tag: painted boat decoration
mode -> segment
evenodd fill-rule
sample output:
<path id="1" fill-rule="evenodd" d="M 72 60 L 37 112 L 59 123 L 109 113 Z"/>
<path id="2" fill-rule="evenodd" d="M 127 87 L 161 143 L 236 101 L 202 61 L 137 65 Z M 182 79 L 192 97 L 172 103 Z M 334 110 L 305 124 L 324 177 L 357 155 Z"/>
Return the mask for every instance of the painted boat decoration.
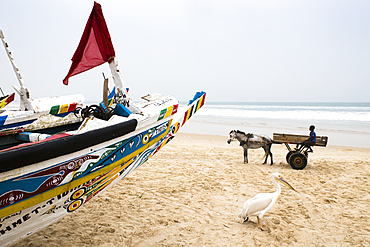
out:
<path id="1" fill-rule="evenodd" d="M 172 96 L 163 96 L 155 93 L 143 97 L 144 101 L 134 105 L 123 85 L 115 57 L 108 53 L 100 56 L 104 62 L 108 62 L 112 72 L 115 88 L 105 103 L 75 109 L 73 113 L 84 120 L 76 125 L 61 125 L 57 131 L 52 128 L 35 131 L 16 133 L 5 137 L 13 136 L 22 140 L 21 144 L 2 146 L 0 152 L 0 245 L 7 245 L 31 234 L 47 226 L 78 209 L 94 197 L 102 193 L 140 166 L 174 138 L 181 127 L 204 105 L 206 93 L 200 92 L 196 93 L 186 106 L 179 106 L 179 102 Z M 90 31 L 94 29 L 94 34 L 104 35 L 105 42 L 111 42 L 100 6 L 96 1 L 80 43 L 72 60 L 72 67 L 63 83 L 68 83 L 68 78 L 78 73 L 83 72 L 79 64 L 95 66 L 86 61 L 79 60 L 79 52 L 91 52 L 95 54 L 101 45 L 105 49 L 112 46 L 106 43 L 99 44 L 102 37 L 92 37 Z M 85 49 L 87 43 L 95 50 Z M 64 127 L 65 131 L 59 132 Z"/>
<path id="2" fill-rule="evenodd" d="M 15 93 L 14 93 L 10 95 L 5 95 L 1 97 L 0 98 L 0 110 L 13 101 L 14 101 L 15 95 Z"/>

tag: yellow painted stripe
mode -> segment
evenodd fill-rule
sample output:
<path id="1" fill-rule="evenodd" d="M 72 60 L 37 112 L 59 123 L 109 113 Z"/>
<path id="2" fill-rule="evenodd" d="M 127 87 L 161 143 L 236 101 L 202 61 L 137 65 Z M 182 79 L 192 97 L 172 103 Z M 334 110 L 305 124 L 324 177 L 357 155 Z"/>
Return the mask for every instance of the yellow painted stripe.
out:
<path id="1" fill-rule="evenodd" d="M 59 113 L 57 114 L 60 114 L 68 112 L 69 104 L 65 104 L 60 106 Z"/>
<path id="2" fill-rule="evenodd" d="M 168 139 L 169 138 L 165 139 L 162 143 L 157 149 L 155 153 L 160 151 L 165 144 L 167 143 Z M 148 157 L 151 158 L 154 154 L 153 153 Z"/>
<path id="3" fill-rule="evenodd" d="M 103 184 L 104 183 L 109 180 L 112 176 L 116 175 L 120 170 L 120 166 L 117 166 L 117 167 L 113 169 L 104 176 L 95 182 L 100 182 L 101 180 Z"/>
<path id="4" fill-rule="evenodd" d="M 162 144 L 161 147 L 165 146 L 167 143 L 169 139 L 168 138 L 166 139 L 165 140 Z"/>
<path id="5" fill-rule="evenodd" d="M 169 139 L 165 139 L 162 143 L 158 151 L 163 148 L 166 144 L 168 140 Z"/>
<path id="6" fill-rule="evenodd" d="M 103 189 L 110 184 L 117 178 L 118 178 L 117 172 L 116 174 L 114 174 L 101 183 L 100 185 L 96 187 L 91 191 L 88 192 L 92 194 L 90 195 L 92 195 L 99 191 Z"/>
<path id="7" fill-rule="evenodd" d="M 198 101 L 198 106 L 196 111 L 198 111 L 201 107 L 201 103 L 204 97 L 204 94 Z"/>
<path id="8" fill-rule="evenodd" d="M 192 108 L 189 108 L 187 112 L 187 116 L 185 122 L 187 122 L 191 114 L 190 113 Z"/>
<path id="9" fill-rule="evenodd" d="M 170 130 L 172 119 L 171 119 L 168 124 L 166 131 L 161 135 L 154 139 L 144 146 L 136 151 L 117 161 L 93 173 L 72 181 L 40 194 L 34 196 L 23 201 L 21 201 L 15 204 L 4 208 L 0 210 L 0 218 L 10 215 L 40 203 L 56 196 L 74 188 L 107 172 L 122 164 L 136 156 L 138 154 L 142 152 L 152 145 L 157 142 L 166 135 L 167 135 Z M 126 167 L 130 164 L 126 164 L 125 168 Z"/>
<path id="10" fill-rule="evenodd" d="M 6 99 L 8 98 L 3 99 L 0 103 L 0 109 L 1 109 L 6 106 Z"/>
<path id="11" fill-rule="evenodd" d="M 164 118 L 165 118 L 169 117 L 172 113 L 173 107 L 173 105 L 169 107 L 168 106 L 166 114 Z"/>

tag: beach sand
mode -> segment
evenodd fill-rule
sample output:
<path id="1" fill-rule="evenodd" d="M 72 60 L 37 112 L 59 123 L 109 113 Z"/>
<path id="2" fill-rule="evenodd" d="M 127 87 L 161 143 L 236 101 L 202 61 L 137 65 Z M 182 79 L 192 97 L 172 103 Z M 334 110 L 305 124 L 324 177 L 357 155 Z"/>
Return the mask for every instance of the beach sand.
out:
<path id="1" fill-rule="evenodd" d="M 226 136 L 217 136 L 180 133 L 170 143 L 138 169 L 100 196 L 90 201 L 80 209 L 48 227 L 14 244 L 13 246 L 201 246 L 370 246 L 370 149 L 332 146 L 322 147 L 315 147 L 304 170 L 293 170 L 285 159 L 287 151 L 284 145 L 273 144 L 274 165 L 263 165 L 263 149 L 249 150 L 249 164 L 243 164 L 243 150 L 236 141 L 228 146 Z M 245 224 L 237 217 L 245 201 L 260 192 L 272 192 L 276 190 L 270 179 L 273 172 L 280 172 L 287 181 L 299 192 L 297 193 L 283 186 L 281 195 L 274 207 L 262 217 L 270 230 L 264 232 L 257 228 L 257 217 L 252 217 Z"/>

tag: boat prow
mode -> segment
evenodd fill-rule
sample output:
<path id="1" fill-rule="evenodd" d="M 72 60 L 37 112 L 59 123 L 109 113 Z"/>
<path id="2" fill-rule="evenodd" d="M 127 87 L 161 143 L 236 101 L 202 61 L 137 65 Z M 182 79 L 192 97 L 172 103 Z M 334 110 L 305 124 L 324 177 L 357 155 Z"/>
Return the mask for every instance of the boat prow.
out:
<path id="1" fill-rule="evenodd" d="M 164 96 L 156 93 L 144 96 L 143 102 L 134 104 L 124 86 L 116 66 L 112 75 L 115 83 L 115 89 L 105 102 L 88 106 L 81 106 L 82 98 L 75 96 L 70 99 L 66 98 L 59 102 L 48 99 L 39 104 L 40 112 L 46 113 L 39 116 L 24 128 L 17 128 L 9 129 L 0 136 L 0 245 L 7 245 L 30 235 L 77 210 L 93 198 L 99 195 L 132 172 L 144 163 L 172 139 L 190 118 L 205 104 L 206 92 L 198 92 L 185 106 L 180 106 L 178 100 L 172 96 Z M 103 18 L 100 5 L 95 3 L 91 16 L 98 15 Z M 108 62 L 110 67 L 115 66 L 115 59 L 110 58 Z M 69 76 L 78 70 L 78 66 L 70 70 Z M 30 119 L 37 112 L 33 111 L 29 115 Z M 58 123 L 57 118 L 62 120 Z M 55 121 L 55 125 L 50 124 Z"/>

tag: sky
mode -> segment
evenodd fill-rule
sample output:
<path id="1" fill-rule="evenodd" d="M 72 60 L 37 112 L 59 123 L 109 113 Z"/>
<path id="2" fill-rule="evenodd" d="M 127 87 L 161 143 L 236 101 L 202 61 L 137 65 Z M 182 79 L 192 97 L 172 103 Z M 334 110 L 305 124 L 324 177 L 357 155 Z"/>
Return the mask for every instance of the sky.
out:
<path id="1" fill-rule="evenodd" d="M 297 1 L 281 0 L 156 0 L 127 0 L 117 1 L 99 0 L 103 11 L 126 87 L 130 88 L 130 96 L 136 102 L 141 101 L 140 97 L 155 92 L 165 95 L 172 95 L 180 101 L 188 101 L 198 91 L 205 91 L 209 102 L 370 102 L 370 1 L 348 0 L 301 0 Z M 72 57 L 76 49 L 93 6 L 93 0 L 32 0 L 0 0 L 0 24 L 16 63 L 33 98 L 74 94 L 84 94 L 86 101 L 102 101 L 103 74 L 111 79 L 109 65 L 105 64 L 70 78 L 68 87 L 61 82 L 69 71 Z M 14 91 L 11 85 L 19 85 L 3 46 L 0 50 L 0 86 L 6 95 Z M 114 85 L 110 79 L 110 89 Z"/>

